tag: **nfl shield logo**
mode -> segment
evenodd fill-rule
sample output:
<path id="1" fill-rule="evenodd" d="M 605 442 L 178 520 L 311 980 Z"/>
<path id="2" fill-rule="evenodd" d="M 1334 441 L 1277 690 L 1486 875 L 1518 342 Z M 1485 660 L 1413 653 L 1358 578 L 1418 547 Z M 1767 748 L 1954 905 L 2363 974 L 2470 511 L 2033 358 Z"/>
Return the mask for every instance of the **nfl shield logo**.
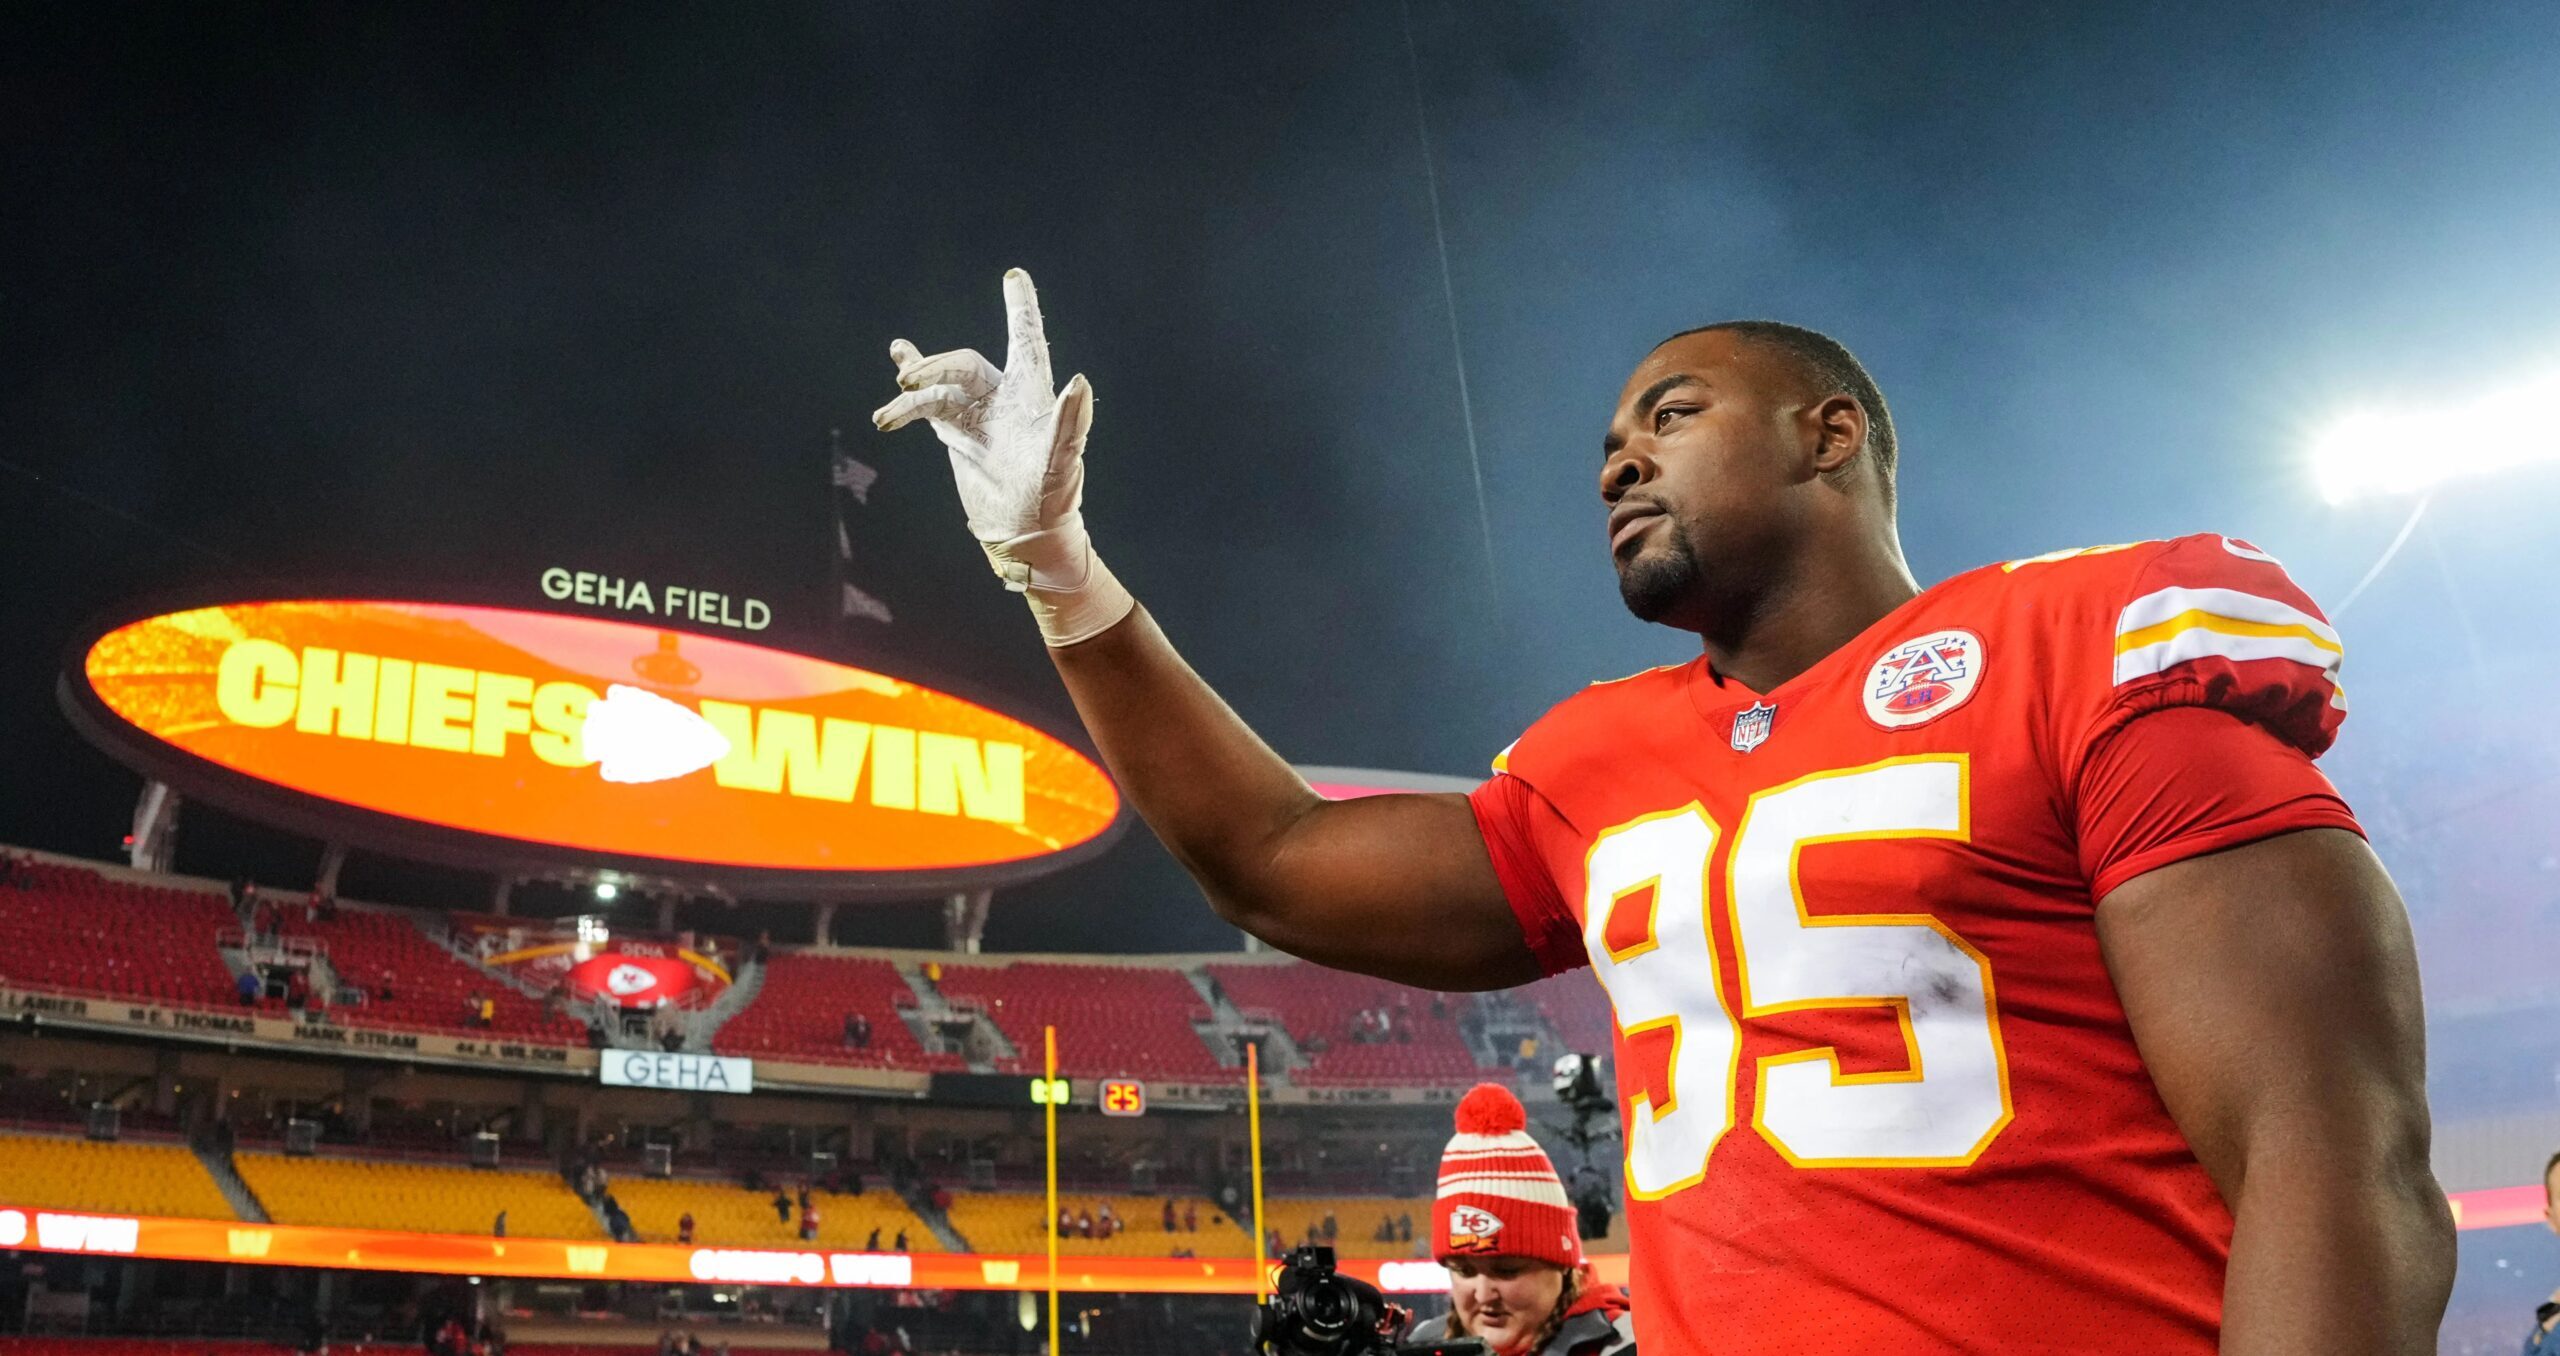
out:
<path id="1" fill-rule="evenodd" d="M 1771 703 L 1756 703 L 1734 717 L 1730 743 L 1736 753 L 1749 753 L 1765 742 L 1772 729 L 1776 707 Z"/>

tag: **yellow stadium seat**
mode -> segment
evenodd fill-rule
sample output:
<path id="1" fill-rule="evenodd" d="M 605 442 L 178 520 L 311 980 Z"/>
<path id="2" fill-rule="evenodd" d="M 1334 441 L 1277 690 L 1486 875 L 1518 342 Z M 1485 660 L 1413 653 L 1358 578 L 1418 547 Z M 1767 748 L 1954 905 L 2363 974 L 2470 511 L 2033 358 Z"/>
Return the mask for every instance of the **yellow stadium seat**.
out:
<path id="1" fill-rule="evenodd" d="M 0 1135 L 0 1204 L 31 1207 L 184 1218 L 232 1219 L 237 1218 L 209 1173 L 188 1148 L 171 1145 L 95 1142 L 47 1137 Z"/>
<path id="2" fill-rule="evenodd" d="M 509 1236 L 600 1240 L 606 1236 L 592 1211 L 553 1173 L 493 1170 L 394 1162 L 292 1157 L 267 1153 L 239 1153 L 234 1159 L 241 1175 L 275 1222 L 304 1225 L 386 1228 L 425 1232 L 486 1235 L 492 1232 L 496 1214 L 507 1211 Z"/>
<path id="3" fill-rule="evenodd" d="M 800 1244 L 796 1204 L 787 1222 L 774 1211 L 772 1192 L 753 1192 L 734 1185 L 687 1180 L 617 1177 L 609 1188 L 624 1208 L 642 1242 L 675 1242 L 680 1218 L 689 1211 L 695 1218 L 695 1243 L 724 1246 L 789 1247 Z M 857 1195 L 813 1194 L 820 1220 L 815 1246 L 833 1250 L 861 1250 L 877 1228 L 880 1250 L 890 1250 L 901 1230 L 907 1233 L 911 1251 L 941 1251 L 941 1243 L 898 1195 L 877 1187 Z"/>
<path id="4" fill-rule="evenodd" d="M 1163 1197 L 1108 1197 L 1066 1192 L 1060 1202 L 1070 1213 L 1097 1212 L 1106 1200 L 1122 1220 L 1122 1229 L 1109 1239 L 1073 1237 L 1061 1239 L 1061 1255 L 1084 1256 L 1166 1257 L 1181 1249 L 1201 1257 L 1243 1257 L 1251 1254 L 1251 1245 L 1244 1234 L 1215 1206 L 1204 1199 L 1175 1197 L 1177 1214 L 1188 1204 L 1196 1213 L 1199 1230 L 1166 1232 L 1162 1227 Z M 1043 1254 L 1047 1246 L 1044 1223 L 1048 1218 L 1045 1196 L 1026 1193 L 973 1193 L 956 1196 L 949 1212 L 954 1228 L 980 1253 Z"/>

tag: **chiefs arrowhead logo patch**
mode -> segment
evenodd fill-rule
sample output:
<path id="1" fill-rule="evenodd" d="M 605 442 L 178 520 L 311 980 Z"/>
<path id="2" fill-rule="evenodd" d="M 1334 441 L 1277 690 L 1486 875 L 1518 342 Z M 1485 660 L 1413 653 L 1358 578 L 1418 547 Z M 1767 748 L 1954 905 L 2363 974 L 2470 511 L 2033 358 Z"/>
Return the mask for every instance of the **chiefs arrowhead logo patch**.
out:
<path id="1" fill-rule="evenodd" d="M 1977 688 L 1984 664 L 1984 645 L 1979 637 L 1967 629 L 1947 629 L 1918 637 L 1891 647 L 1872 665 L 1861 693 L 1867 715 L 1884 729 L 1908 728 L 1934 721 L 1965 705 Z"/>

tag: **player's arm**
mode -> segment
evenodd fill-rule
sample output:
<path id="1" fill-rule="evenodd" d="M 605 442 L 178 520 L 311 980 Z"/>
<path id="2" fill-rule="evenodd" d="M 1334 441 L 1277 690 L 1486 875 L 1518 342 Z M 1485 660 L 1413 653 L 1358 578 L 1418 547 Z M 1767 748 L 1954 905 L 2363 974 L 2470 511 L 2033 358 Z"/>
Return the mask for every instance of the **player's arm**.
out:
<path id="1" fill-rule="evenodd" d="M 2169 1108 L 2237 1220 L 2225 1288 L 2222 1351 L 2228 1356 L 2336 1353 L 2342 1336 L 2356 1352 L 2431 1354 L 2454 1273 L 2451 1213 L 2430 1168 L 2419 981 L 2409 926 L 2398 894 L 2363 840 L 2342 828 L 2296 831 L 2149 870 L 2107 893 L 2097 909 L 2098 935 L 2140 1049 Z"/>
<path id="2" fill-rule="evenodd" d="M 925 356 L 901 339 L 891 349 L 904 393 L 873 415 L 884 430 L 925 418 L 948 449 L 970 528 L 1006 585 L 1024 592 L 1089 733 L 1138 812 L 1203 887 L 1219 914 L 1280 949 L 1330 966 L 1443 989 L 1493 988 L 1526 982 L 1539 974 L 1465 797 L 1404 795 L 1325 802 L 1251 731 L 1186 663 L 1093 552 L 1079 512 L 1092 391 L 1080 374 L 1054 394 L 1042 321 L 1030 279 L 1016 269 L 1007 274 L 1008 353 L 1001 371 L 972 350 Z"/>
<path id="3" fill-rule="evenodd" d="M 1050 651 L 1089 732 L 1144 819 L 1200 884 L 1220 915 L 1280 950 L 1331 966 L 1439 989 L 1481 989 L 1526 983 L 1541 974 L 1506 898 L 1466 797 L 1454 794 L 1378 796 L 1335 802 L 1318 797 L 1186 664 L 1142 608 L 1092 639 Z"/>

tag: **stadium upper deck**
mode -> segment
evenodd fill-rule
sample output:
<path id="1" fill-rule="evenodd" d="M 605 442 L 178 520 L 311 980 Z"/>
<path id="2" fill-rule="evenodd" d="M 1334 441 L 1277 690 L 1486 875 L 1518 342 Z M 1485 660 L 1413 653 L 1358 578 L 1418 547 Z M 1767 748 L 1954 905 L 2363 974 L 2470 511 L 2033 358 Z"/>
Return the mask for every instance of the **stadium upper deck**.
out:
<path id="1" fill-rule="evenodd" d="M 1240 1075 L 1242 1041 L 1260 1042 L 1265 1069 L 1286 1086 L 1453 1089 L 1485 1077 L 1506 1077 L 1562 1049 L 1604 1049 L 1609 1025 L 1597 988 L 1571 977 L 1528 987 L 1516 997 L 1441 996 L 1276 958 L 1096 958 L 1060 961 L 777 948 L 740 966 L 736 987 L 749 998 L 704 1015 L 682 1033 L 686 1048 L 808 1064 L 922 1072 L 1037 1072 L 1043 1026 L 1059 1028 L 1062 1072 L 1074 1077 L 1128 1076 L 1190 1085 L 1230 1082 Z M 231 898 L 215 883 L 14 852 L 0 880 L 0 1002 L 17 1012 L 64 1016 L 63 999 L 114 999 L 169 1010 L 174 1034 L 203 1027 L 229 1039 L 256 1035 L 239 1017 L 292 1018 L 299 1029 L 396 1030 L 565 1050 L 620 1037 L 589 1026 L 610 1014 L 535 997 L 519 979 L 448 943 L 450 917 L 345 903 L 314 917 L 301 897 Z"/>

